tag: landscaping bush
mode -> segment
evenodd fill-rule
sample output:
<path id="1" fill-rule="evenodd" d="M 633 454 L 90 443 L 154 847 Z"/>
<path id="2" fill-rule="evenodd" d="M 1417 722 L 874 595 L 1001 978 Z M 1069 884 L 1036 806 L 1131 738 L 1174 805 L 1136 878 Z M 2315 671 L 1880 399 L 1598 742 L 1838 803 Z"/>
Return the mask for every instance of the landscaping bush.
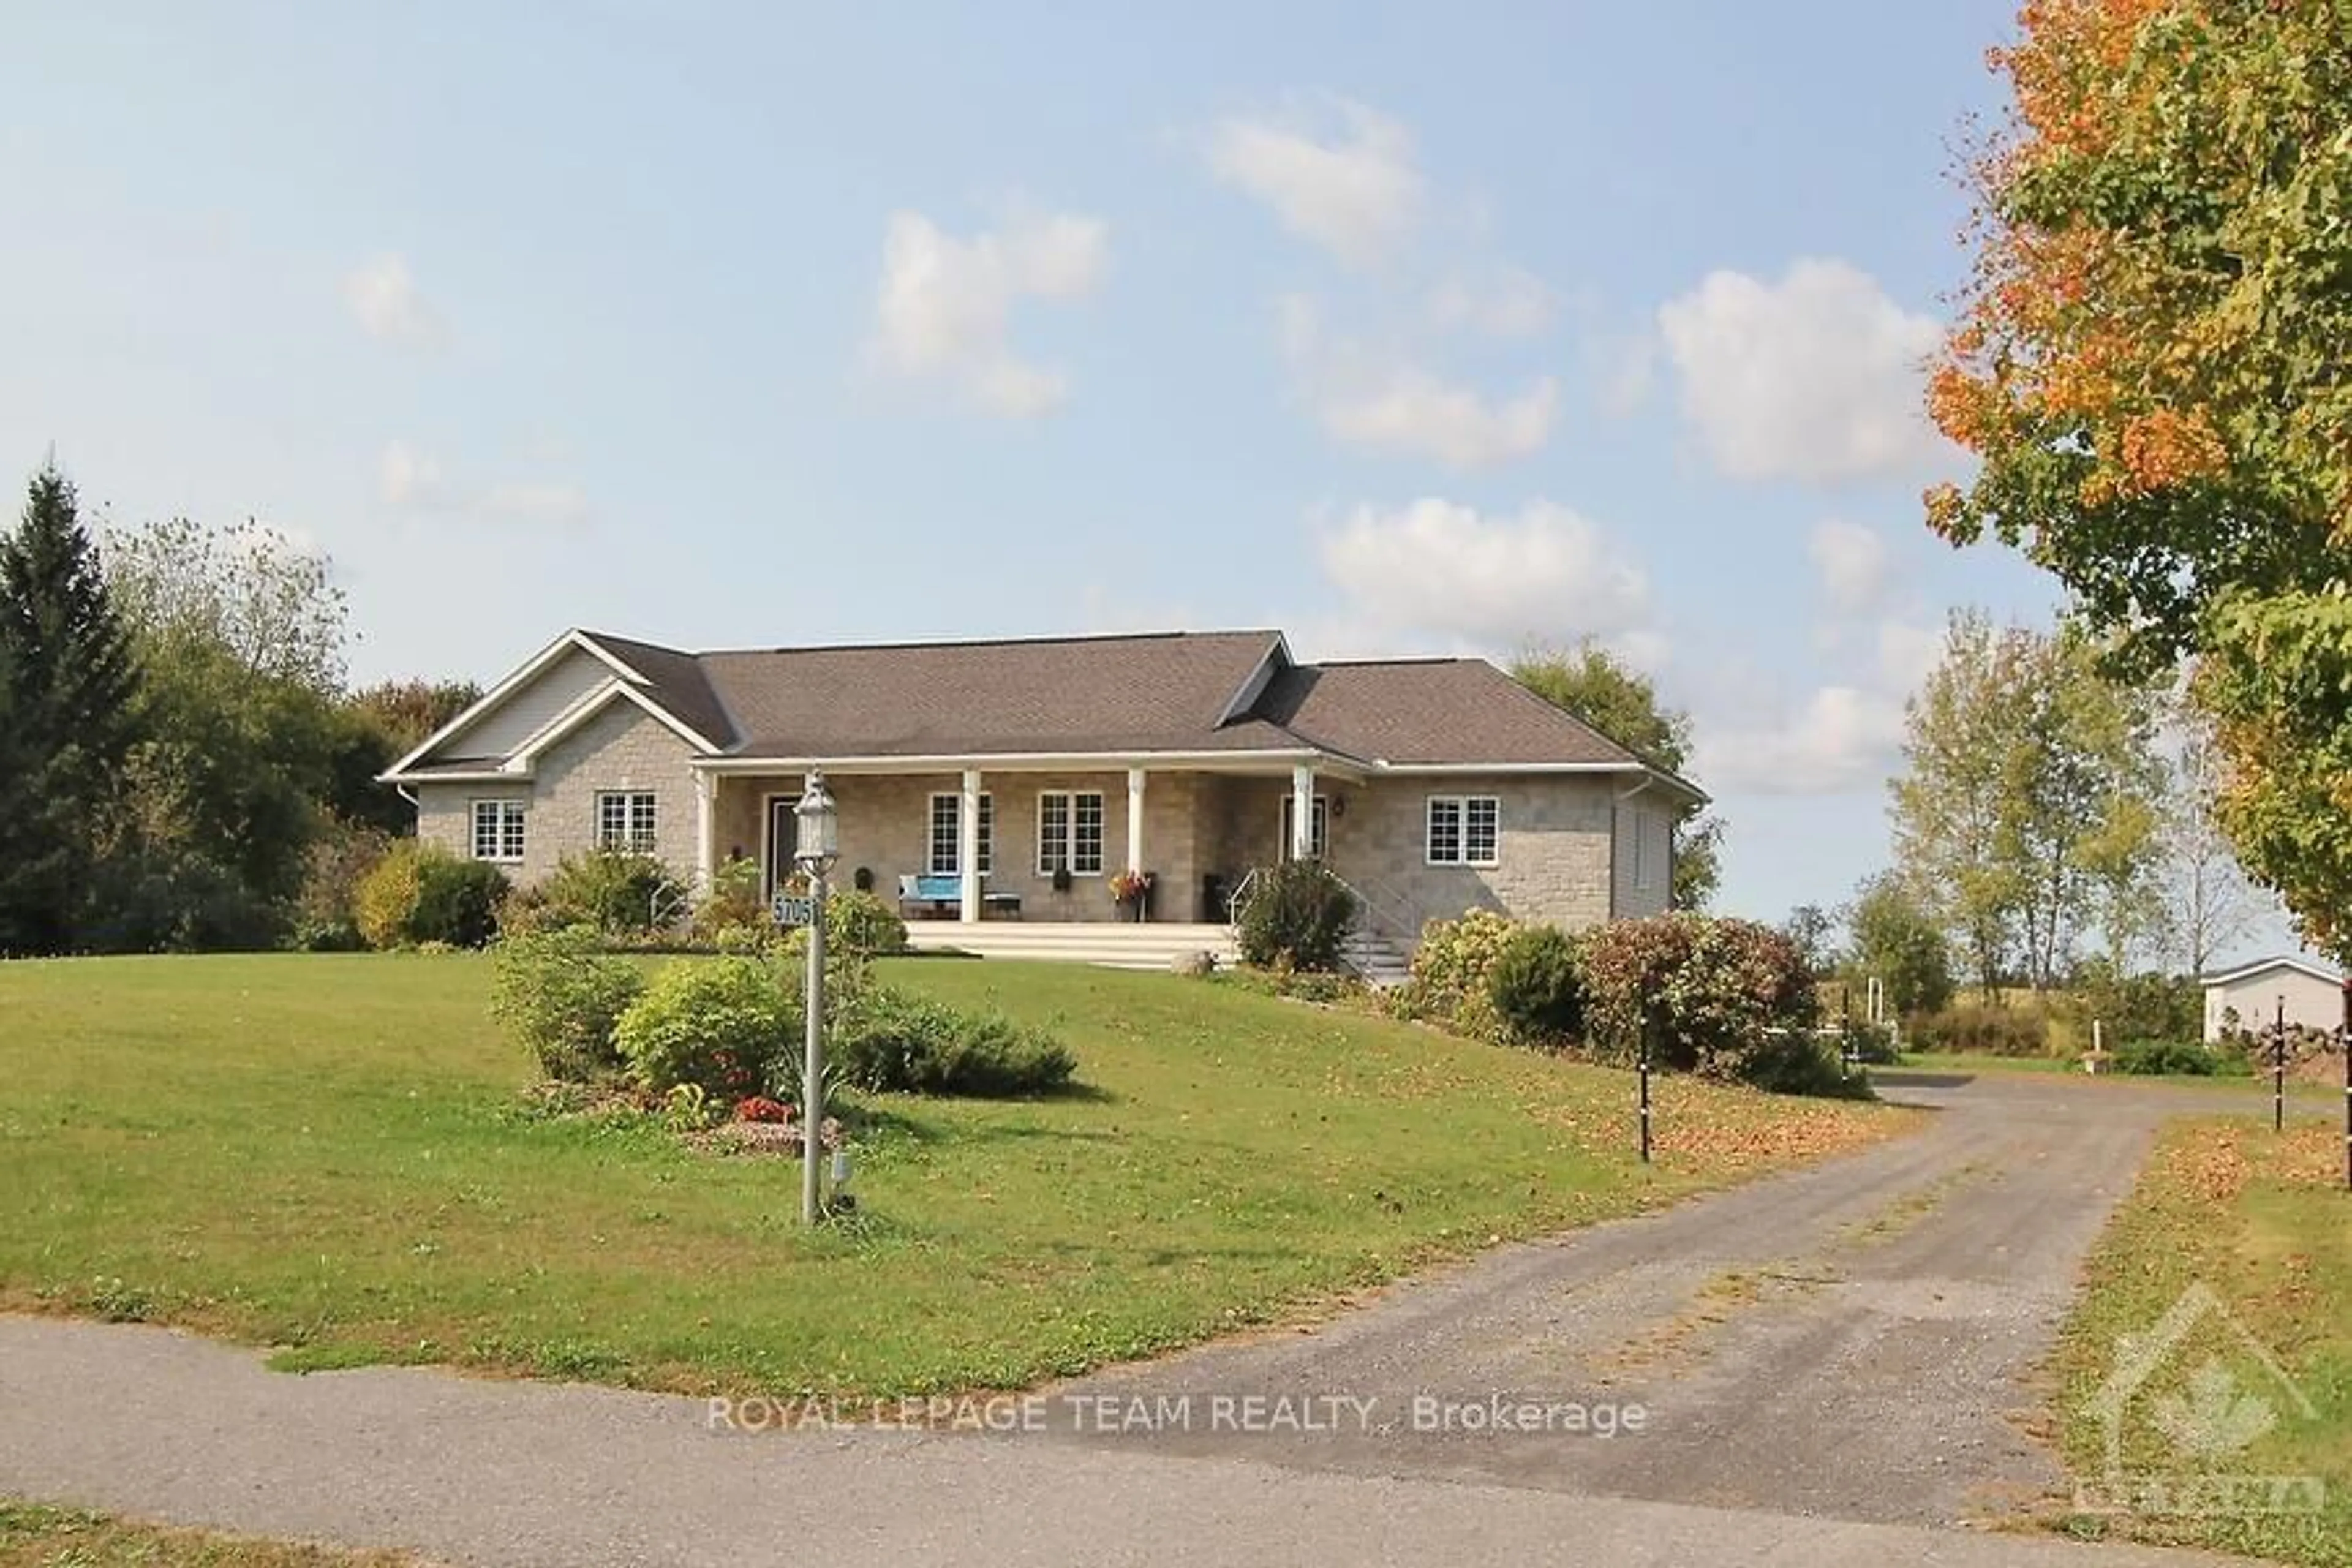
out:
<path id="1" fill-rule="evenodd" d="M 727 951 L 747 952 L 761 950 L 775 941 L 778 933 L 769 910 L 761 897 L 763 877 L 759 862 L 749 858 L 736 856 L 715 870 L 710 889 L 698 901 L 689 919 L 689 934 L 696 942 Z"/>
<path id="2" fill-rule="evenodd" d="M 381 949 L 437 943 L 454 947 L 480 948 L 496 931 L 499 905 L 509 886 L 499 868 L 486 862 L 458 859 L 442 848 L 410 838 L 395 841 L 358 884 L 353 895 L 355 924 L 370 946 Z"/>
<path id="3" fill-rule="evenodd" d="M 1442 1020 L 1460 1033 L 1481 1038 L 1500 1039 L 1506 1029 L 1489 997 L 1489 977 L 1506 945 L 1521 928 L 1508 918 L 1491 910 L 1473 910 L 1454 921 L 1433 921 L 1426 925 L 1412 958 L 1409 982 L 1384 994 L 1384 1006 L 1397 1016 Z"/>
<path id="4" fill-rule="evenodd" d="M 766 963 L 747 956 L 677 963 L 664 968 L 619 1017 L 614 1041 L 634 1076 L 646 1088 L 660 1093 L 688 1083 L 729 1104 L 766 1089 L 785 1048 L 796 1034 L 802 1012 L 797 992 Z"/>
<path id="5" fill-rule="evenodd" d="M 483 861 L 462 860 L 444 853 L 425 855 L 418 862 L 419 886 L 416 906 L 410 923 L 412 940 L 418 943 L 437 942 L 458 948 L 480 948 L 496 934 L 499 906 L 509 889 L 508 879 L 497 867 Z"/>
<path id="6" fill-rule="evenodd" d="M 289 945 L 300 952 L 354 952 L 368 945 L 356 921 L 358 889 L 369 872 L 381 860 L 391 840 L 379 829 L 330 816 L 306 854 L 304 881 L 296 900 Z"/>
<path id="7" fill-rule="evenodd" d="M 1757 922 L 1679 912 L 1614 922 L 1591 932 L 1583 952 L 1588 1036 L 1603 1055 L 1623 1061 L 1634 1058 L 1647 1035 L 1655 1064 L 1716 1078 L 1751 1080 L 1751 1074 L 1768 1069 L 1775 1050 L 1767 1031 L 1808 1028 L 1817 1017 L 1817 1003 L 1802 953 L 1783 933 Z"/>
<path id="8" fill-rule="evenodd" d="M 1299 860 L 1260 870 L 1239 916 L 1237 937 L 1244 962 L 1265 968 L 1283 961 L 1299 971 L 1326 972 L 1337 969 L 1342 942 L 1356 915 L 1356 898 L 1344 883 L 1318 861 Z"/>
<path id="9" fill-rule="evenodd" d="M 603 953 L 599 933 L 585 925 L 503 935 L 493 951 L 491 1015 L 533 1053 L 544 1075 L 555 1079 L 585 1080 L 619 1066 L 621 1058 L 614 1038 L 619 1018 L 646 988 L 643 973 L 635 963 Z"/>
<path id="10" fill-rule="evenodd" d="M 1872 1100 L 1876 1098 L 1864 1074 L 1848 1073 L 1831 1042 L 1809 1029 L 1786 1028 L 1769 1031 L 1739 1066 L 1739 1080 L 1769 1092 L 1825 1098 Z"/>
<path id="11" fill-rule="evenodd" d="M 2215 1054 L 2198 1042 L 2172 1039 L 2137 1040 L 2122 1046 L 2114 1054 L 2115 1069 L 2126 1074 L 2145 1076 L 2214 1076 L 2223 1066 Z"/>
<path id="12" fill-rule="evenodd" d="M 1507 1031 L 1517 1042 L 1560 1046 L 1580 1039 L 1584 1030 L 1584 988 L 1576 945 L 1556 926 L 1538 925 L 1519 928 L 1505 939 L 1486 976 L 1486 999 Z"/>
<path id="13" fill-rule="evenodd" d="M 905 952 L 909 945 L 906 924 L 894 907 L 875 893 L 853 889 L 828 892 L 825 912 L 825 930 L 828 950 L 871 957 Z"/>
<path id="14" fill-rule="evenodd" d="M 2040 1011 L 1977 1003 L 1958 1005 L 1916 1017 L 1907 1024 L 1908 1047 L 1915 1052 L 1979 1054 L 2021 1058 L 2043 1056 L 2049 1053 L 2048 1020 Z"/>
<path id="15" fill-rule="evenodd" d="M 943 1004 L 882 986 L 871 986 L 844 1010 L 833 1033 L 832 1058 L 847 1083 L 873 1091 L 1000 1098 L 1042 1092 L 1065 1086 L 1076 1069 L 1075 1058 L 1054 1036 L 994 1014 L 969 1015 Z"/>
<path id="16" fill-rule="evenodd" d="M 395 840 L 358 880 L 352 895 L 353 916 L 356 926 L 369 946 L 381 950 L 394 948 L 412 940 L 407 933 L 415 910 L 421 881 L 418 861 L 424 847 L 413 838 Z"/>
<path id="17" fill-rule="evenodd" d="M 686 894 L 664 863 L 652 855 L 600 850 L 563 858 L 535 890 L 536 920 L 551 926 L 583 925 L 615 935 L 642 935 L 669 926 Z"/>
<path id="18" fill-rule="evenodd" d="M 1888 1024 L 1872 1024 L 1863 1020 L 1848 1018 L 1843 1026 L 1843 1049 L 1856 1060 L 1869 1065 L 1895 1065 L 1900 1060 L 1895 1029 Z"/>

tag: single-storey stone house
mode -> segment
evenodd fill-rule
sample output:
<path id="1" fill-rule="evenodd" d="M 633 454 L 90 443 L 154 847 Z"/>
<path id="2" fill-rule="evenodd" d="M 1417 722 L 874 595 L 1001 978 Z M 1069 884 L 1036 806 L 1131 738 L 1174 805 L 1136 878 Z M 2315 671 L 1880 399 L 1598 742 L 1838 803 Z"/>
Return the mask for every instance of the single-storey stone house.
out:
<path id="1" fill-rule="evenodd" d="M 1706 799 L 1692 784 L 1647 764 L 1480 659 L 1434 658 L 1301 664 L 1274 630 L 690 652 L 575 629 L 554 639 L 383 776 L 415 799 L 422 837 L 533 881 L 567 855 L 605 847 L 648 850 L 697 883 L 730 857 L 755 858 L 771 884 L 790 871 L 793 806 L 807 772 L 821 768 L 837 802 L 842 860 L 836 875 L 890 896 L 920 879 L 932 906 L 951 918 L 1081 922 L 1119 919 L 1108 881 L 1123 868 L 1151 872 L 1153 921 L 1219 922 L 1246 873 L 1286 857 L 1317 856 L 1358 890 L 1370 925 L 1408 943 L 1426 920 L 1481 908 L 1573 926 L 1666 909 L 1673 823 Z"/>

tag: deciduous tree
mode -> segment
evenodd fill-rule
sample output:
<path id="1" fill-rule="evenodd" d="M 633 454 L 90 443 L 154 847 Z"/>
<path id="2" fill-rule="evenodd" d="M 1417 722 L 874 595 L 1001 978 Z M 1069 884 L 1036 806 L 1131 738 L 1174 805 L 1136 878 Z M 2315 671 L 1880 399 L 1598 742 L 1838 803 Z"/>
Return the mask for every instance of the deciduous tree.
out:
<path id="1" fill-rule="evenodd" d="M 1692 746 L 1689 715 L 1663 703 L 1651 679 L 1629 667 L 1596 642 L 1588 639 L 1570 648 L 1531 645 L 1510 663 L 1510 674 L 1531 691 L 1571 714 L 1655 768 L 1682 776 Z M 1704 812 L 1684 816 L 1675 826 L 1671 903 L 1675 909 L 1704 909 L 1719 886 L 1723 817 Z"/>
<path id="2" fill-rule="evenodd" d="M 1997 536 L 2058 576 L 2117 655 L 2151 675 L 2189 657 L 2227 767 L 2218 816 L 2252 873 L 2280 891 L 2312 939 L 2352 958 L 2352 816 L 2341 781 L 2352 752 L 2352 713 L 2342 681 L 2352 649 L 2352 9 L 2334 0 L 2027 0 L 2017 42 L 1991 57 L 2014 94 L 2011 113 L 1972 161 L 1974 271 L 1929 397 L 1937 424 L 1980 458 L 1973 482 L 1929 493 L 1930 523 L 1957 542 Z"/>

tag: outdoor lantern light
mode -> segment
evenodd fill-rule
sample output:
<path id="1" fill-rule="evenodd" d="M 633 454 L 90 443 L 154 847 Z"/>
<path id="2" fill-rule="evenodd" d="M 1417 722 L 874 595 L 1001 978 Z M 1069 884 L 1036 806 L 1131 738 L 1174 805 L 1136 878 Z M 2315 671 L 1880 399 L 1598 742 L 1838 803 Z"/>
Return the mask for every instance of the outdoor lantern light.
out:
<path id="1" fill-rule="evenodd" d="M 821 772 L 812 770 L 807 777 L 803 793 L 794 808 L 797 828 L 796 860 L 814 876 L 829 869 L 838 856 L 838 825 L 835 805 L 826 788 Z"/>

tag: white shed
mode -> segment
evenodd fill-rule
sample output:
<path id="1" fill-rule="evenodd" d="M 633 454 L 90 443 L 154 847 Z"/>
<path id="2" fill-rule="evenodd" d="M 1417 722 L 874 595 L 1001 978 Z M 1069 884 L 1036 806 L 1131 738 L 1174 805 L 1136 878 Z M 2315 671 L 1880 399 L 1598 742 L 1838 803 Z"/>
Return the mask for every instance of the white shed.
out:
<path id="1" fill-rule="evenodd" d="M 2343 1023 L 2342 974 L 2316 961 L 2300 956 L 2279 956 L 2252 962 L 2200 976 L 2204 997 L 2204 1039 L 2210 1044 L 2228 1027 L 2256 1029 L 2271 1026 L 2283 1001 L 2288 1023 L 2333 1031 Z"/>

